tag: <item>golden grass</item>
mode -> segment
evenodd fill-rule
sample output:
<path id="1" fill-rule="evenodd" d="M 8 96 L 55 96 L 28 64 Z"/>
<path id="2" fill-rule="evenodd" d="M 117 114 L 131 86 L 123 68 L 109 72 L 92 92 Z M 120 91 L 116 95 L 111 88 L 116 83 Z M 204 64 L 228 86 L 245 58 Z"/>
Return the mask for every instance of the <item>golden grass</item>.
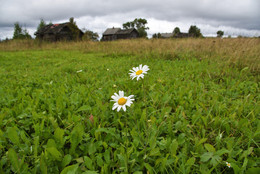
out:
<path id="1" fill-rule="evenodd" d="M 260 38 L 202 38 L 199 39 L 195 38 L 189 38 L 187 39 L 156 39 L 148 40 L 144 39 L 130 40 L 122 40 L 110 42 L 93 42 L 89 41 L 73 42 L 40 43 L 40 42 L 30 40 L 12 41 L 0 43 L 0 51 L 10 51 L 33 50 L 50 50 L 54 49 L 63 50 L 79 50 L 87 53 L 90 52 L 103 53 L 109 56 L 115 56 L 128 55 L 141 57 L 146 57 L 166 59 L 177 59 L 196 58 L 201 60 L 206 59 L 220 61 L 227 64 L 237 66 L 242 68 L 247 66 L 253 72 L 259 74 L 260 70 Z"/>

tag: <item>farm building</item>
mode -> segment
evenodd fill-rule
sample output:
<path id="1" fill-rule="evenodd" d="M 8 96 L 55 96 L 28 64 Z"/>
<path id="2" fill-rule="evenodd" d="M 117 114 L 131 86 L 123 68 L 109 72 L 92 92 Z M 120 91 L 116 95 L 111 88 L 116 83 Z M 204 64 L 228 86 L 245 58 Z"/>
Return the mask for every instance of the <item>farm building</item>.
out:
<path id="1" fill-rule="evenodd" d="M 120 39 L 130 39 L 137 38 L 139 35 L 138 31 L 135 29 L 134 28 L 130 29 L 121 30 L 121 28 L 116 28 L 112 27 L 114 28 L 108 28 L 103 34 L 103 36 L 101 40 L 104 41 L 110 41 Z"/>
<path id="2" fill-rule="evenodd" d="M 172 38 L 173 37 L 173 33 L 160 33 L 160 37 L 163 38 Z"/>
<path id="3" fill-rule="evenodd" d="M 185 33 L 180 33 L 176 34 L 172 33 L 161 33 L 161 38 L 184 38 L 193 37 L 193 34 Z"/>
<path id="4" fill-rule="evenodd" d="M 48 41 L 57 41 L 64 40 L 68 41 L 77 39 L 81 39 L 84 34 L 81 30 L 77 28 L 73 33 L 73 29 L 70 27 L 70 23 L 68 21 L 67 23 L 55 24 L 53 24 L 47 25 L 38 30 L 35 34 L 37 39 Z M 76 33 L 76 37 L 75 35 Z"/>
<path id="5" fill-rule="evenodd" d="M 177 33 L 179 34 L 175 34 L 174 33 L 173 38 L 185 38 L 194 37 L 194 35 L 193 34 L 185 33 Z"/>

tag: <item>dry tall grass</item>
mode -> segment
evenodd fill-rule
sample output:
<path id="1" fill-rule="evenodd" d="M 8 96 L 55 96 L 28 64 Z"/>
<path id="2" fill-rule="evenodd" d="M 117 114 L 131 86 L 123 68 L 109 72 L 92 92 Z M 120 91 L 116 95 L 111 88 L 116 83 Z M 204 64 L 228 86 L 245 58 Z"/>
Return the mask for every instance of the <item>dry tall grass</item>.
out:
<path id="1" fill-rule="evenodd" d="M 32 50 L 50 50 L 54 49 L 63 50 L 77 50 L 85 52 L 92 52 L 103 53 L 109 56 L 131 55 L 134 56 L 167 59 L 182 59 L 191 58 L 216 60 L 225 63 L 243 68 L 245 66 L 249 67 L 252 72 L 259 74 L 260 70 L 260 38 L 223 38 L 225 39 L 217 38 L 204 38 L 198 39 L 190 38 L 188 39 L 159 39 L 147 40 L 143 39 L 131 40 L 122 40 L 110 42 L 88 42 L 84 41 L 80 42 L 66 42 L 46 43 L 42 43 L 35 41 L 11 41 L 3 43 L 0 43 L 0 51 L 9 51 Z"/>

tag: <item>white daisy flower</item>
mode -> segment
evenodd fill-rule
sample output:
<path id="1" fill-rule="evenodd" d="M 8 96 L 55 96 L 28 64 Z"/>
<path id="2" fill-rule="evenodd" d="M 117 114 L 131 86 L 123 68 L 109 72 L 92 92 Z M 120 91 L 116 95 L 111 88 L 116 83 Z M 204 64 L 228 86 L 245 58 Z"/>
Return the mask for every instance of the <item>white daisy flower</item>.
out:
<path id="1" fill-rule="evenodd" d="M 113 93 L 115 94 L 110 97 L 114 100 L 110 100 L 115 102 L 112 108 L 112 110 L 115 110 L 117 107 L 117 112 L 119 112 L 121 108 L 125 111 L 126 111 L 126 106 L 127 106 L 131 107 L 130 106 L 133 102 L 131 101 L 134 101 L 133 97 L 135 96 L 133 95 L 127 96 L 129 97 L 124 96 L 124 92 L 123 91 L 119 91 L 119 96 L 117 93 Z"/>
<path id="2" fill-rule="evenodd" d="M 230 169 L 231 165 L 231 164 L 227 162 L 226 163 L 227 167 L 229 167 Z"/>
<path id="3" fill-rule="evenodd" d="M 150 68 L 146 65 L 142 66 L 142 65 L 142 64 L 138 66 L 140 67 L 134 67 L 133 70 L 129 70 L 132 72 L 128 74 L 130 74 L 130 79 L 131 77 L 133 81 L 134 78 L 138 78 L 136 79 L 139 80 L 139 78 L 144 78 L 144 74 L 147 74 L 147 72 L 149 69 Z"/>

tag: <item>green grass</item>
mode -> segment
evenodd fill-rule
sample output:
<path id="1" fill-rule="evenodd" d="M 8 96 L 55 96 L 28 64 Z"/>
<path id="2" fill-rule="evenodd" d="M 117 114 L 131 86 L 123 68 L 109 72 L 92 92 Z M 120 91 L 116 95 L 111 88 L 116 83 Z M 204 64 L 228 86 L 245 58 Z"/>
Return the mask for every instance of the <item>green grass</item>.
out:
<path id="1" fill-rule="evenodd" d="M 259 149 L 260 137 L 260 125 L 259 76 L 254 74 L 246 67 L 242 69 L 222 64 L 218 61 L 203 59 L 163 59 L 120 54 L 109 54 L 69 50 L 52 50 L 3 51 L 0 54 L 0 173 L 83 173 L 87 174 L 102 173 L 237 173 L 249 172 L 258 173 L 260 169 Z M 126 95 L 135 95 L 134 104 L 124 112 L 112 111 L 111 96 L 120 90 L 125 91 Z M 131 80 L 128 74 L 130 69 L 140 64 L 148 65 L 150 69 L 143 81 Z M 226 160 L 231 164 L 231 169 L 226 166 Z M 92 114 L 94 118 L 93 124 L 89 119 Z"/>

